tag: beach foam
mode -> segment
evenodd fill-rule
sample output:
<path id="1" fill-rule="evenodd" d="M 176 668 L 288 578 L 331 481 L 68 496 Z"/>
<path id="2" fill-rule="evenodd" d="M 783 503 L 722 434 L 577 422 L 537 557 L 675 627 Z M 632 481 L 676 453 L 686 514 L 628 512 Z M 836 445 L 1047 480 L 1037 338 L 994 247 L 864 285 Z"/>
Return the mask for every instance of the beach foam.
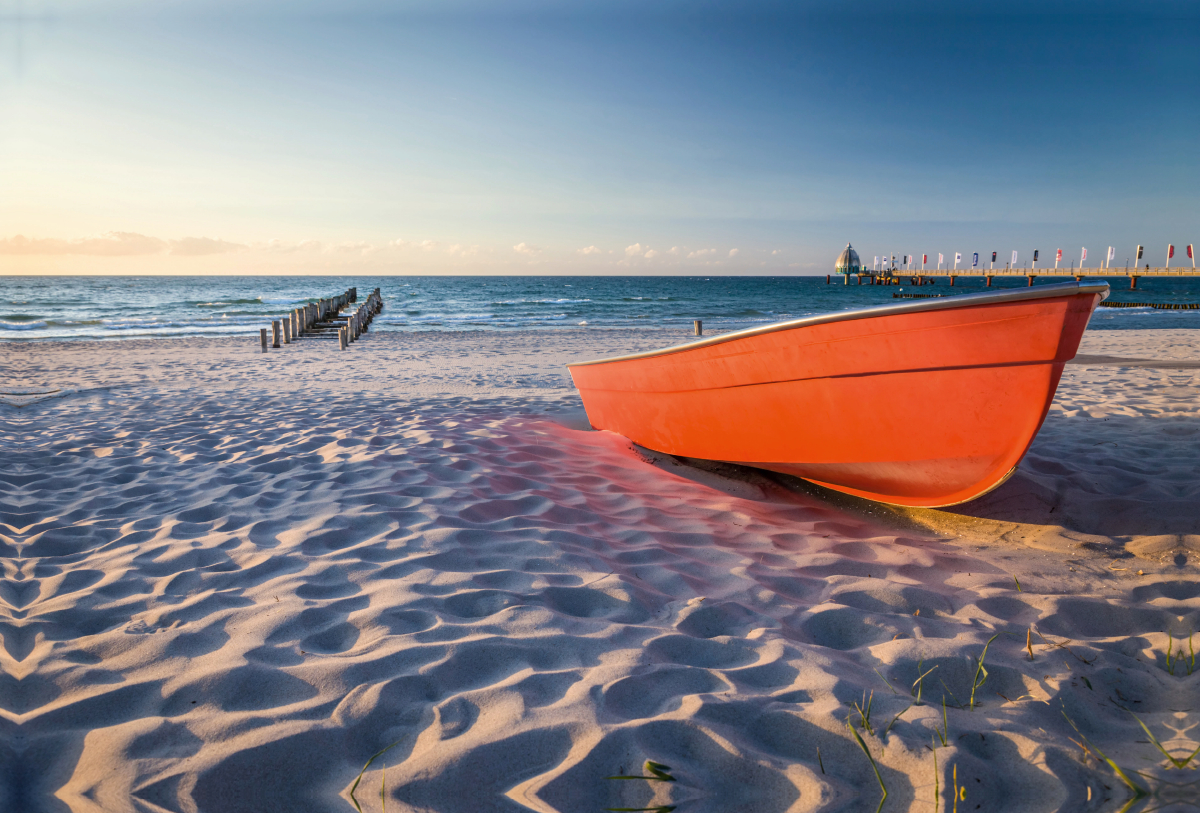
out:
<path id="1" fill-rule="evenodd" d="M 0 566 L 0 808 L 30 810 L 352 810 L 348 792 L 366 761 L 385 747 L 355 794 L 365 810 L 378 810 L 382 777 L 390 809 L 567 811 L 672 804 L 689 811 L 873 810 L 880 795 L 873 769 L 845 722 L 855 723 L 889 790 L 888 810 L 929 810 L 934 796 L 934 744 L 943 805 L 955 766 L 968 810 L 1116 809 L 1126 796 L 1120 780 L 1071 741 L 1082 737 L 1125 766 L 1168 779 L 1130 708 L 1172 749 L 1189 752 L 1193 677 L 1166 671 L 1166 633 L 1186 636 L 1200 616 L 1196 571 L 1200 370 L 1093 363 L 1069 366 L 1047 424 L 1015 477 L 987 498 L 947 511 L 898 511 L 740 467 L 673 459 L 588 427 L 563 363 L 685 341 L 683 331 L 565 330 L 559 333 L 371 333 L 345 353 L 311 340 L 263 355 L 249 338 L 121 342 L 120 352 L 84 342 L 13 346 L 14 391 L 63 395 L 0 409 Z M 1081 354 L 1171 362 L 1200 359 L 1191 330 L 1088 334 Z M 605 779 L 642 772 L 645 759 L 669 764 L 676 783 Z M 977 659 L 992 636 L 972 711 Z M 870 732 L 853 705 L 871 703 Z"/>

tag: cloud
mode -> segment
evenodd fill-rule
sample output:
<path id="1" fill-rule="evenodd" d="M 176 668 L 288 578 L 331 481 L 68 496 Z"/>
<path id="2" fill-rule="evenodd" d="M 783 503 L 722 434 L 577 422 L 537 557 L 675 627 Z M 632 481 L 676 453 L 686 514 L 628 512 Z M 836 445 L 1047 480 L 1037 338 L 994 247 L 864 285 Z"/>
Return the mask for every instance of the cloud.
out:
<path id="1" fill-rule="evenodd" d="M 626 247 L 625 252 L 627 257 L 638 256 L 642 255 L 647 247 L 643 247 L 639 242 Z"/>
<path id="2" fill-rule="evenodd" d="M 659 252 L 655 250 L 651 249 L 645 252 L 644 257 L 648 259 L 653 257 L 658 256 Z"/>
<path id="3" fill-rule="evenodd" d="M 330 250 L 336 253 L 358 253 L 365 256 L 375 251 L 375 246 L 370 243 L 362 241 L 344 241 L 331 246 Z"/>
<path id="4" fill-rule="evenodd" d="M 782 251 L 778 249 L 771 251 L 771 256 L 775 256 L 780 254 L 783 252 Z"/>
<path id="5" fill-rule="evenodd" d="M 170 254 L 180 256 L 201 256 L 234 252 L 244 250 L 246 246 L 239 244 L 217 239 L 202 237 L 191 237 L 170 241 Z"/>
<path id="6" fill-rule="evenodd" d="M 514 251 L 520 254 L 531 255 L 535 255 L 541 251 L 541 248 L 522 242 L 512 247 Z"/>
<path id="7" fill-rule="evenodd" d="M 472 256 L 478 253 L 478 246 L 465 246 L 458 244 L 453 244 L 446 248 L 446 253 L 452 256 L 459 256 L 463 257 Z"/>
<path id="8" fill-rule="evenodd" d="M 677 256 L 681 253 L 681 249 L 678 246 L 674 246 L 666 253 Z"/>
<path id="9" fill-rule="evenodd" d="M 739 248 L 734 248 L 729 251 L 729 252 L 728 256 L 731 258 L 737 256 L 739 252 Z"/>
<path id="10" fill-rule="evenodd" d="M 166 241 L 140 234 L 127 232 L 109 232 L 96 237 L 80 238 L 66 240 L 55 238 L 30 238 L 20 235 L 0 240 L 0 254 L 39 255 L 61 255 L 132 256 L 164 253 L 169 247 Z"/>
<path id="11" fill-rule="evenodd" d="M 584 248 L 578 249 L 576 253 L 583 255 L 590 255 L 602 253 L 600 249 L 593 245 Z"/>
<path id="12" fill-rule="evenodd" d="M 200 256 L 245 250 L 246 246 L 218 239 L 203 237 L 187 237 L 177 240 L 166 240 L 137 233 L 113 231 L 92 237 L 66 239 L 52 238 L 28 238 L 22 235 L 0 239 L 0 254 L 17 255 L 78 255 L 101 256 L 140 256 L 160 254 L 169 254 L 179 256 Z"/>
<path id="13" fill-rule="evenodd" d="M 688 259 L 697 259 L 712 255 L 716 253 L 716 249 L 700 249 L 690 252 L 687 256 Z"/>

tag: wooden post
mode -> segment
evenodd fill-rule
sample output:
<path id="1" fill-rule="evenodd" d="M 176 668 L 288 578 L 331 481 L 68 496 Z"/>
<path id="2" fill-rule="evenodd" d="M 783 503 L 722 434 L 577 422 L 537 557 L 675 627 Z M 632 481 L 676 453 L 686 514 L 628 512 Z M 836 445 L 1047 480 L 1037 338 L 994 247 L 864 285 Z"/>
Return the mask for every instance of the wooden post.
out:
<path id="1" fill-rule="evenodd" d="M 950 279 L 950 285 L 951 287 L 955 286 L 956 276 L 951 274 Z"/>
<path id="2" fill-rule="evenodd" d="M 287 344 L 291 342 L 290 333 L 290 319 L 286 318 L 282 320 L 281 319 L 283 343 Z"/>
<path id="3" fill-rule="evenodd" d="M 298 339 L 301 334 L 301 318 L 299 309 L 293 309 L 291 313 L 291 317 L 293 332 L 293 336 Z"/>
<path id="4" fill-rule="evenodd" d="M 1034 285 L 1034 281 L 1037 275 L 1028 274 L 1030 275 L 1026 275 L 1028 279 L 1028 287 L 1032 287 Z"/>
<path id="5" fill-rule="evenodd" d="M 273 340 L 272 345 L 275 349 L 281 347 L 280 341 L 281 337 L 281 322 L 275 319 L 272 323 L 272 336 Z"/>
<path id="6" fill-rule="evenodd" d="M 1136 290 L 1137 286 L 1137 281 L 1139 277 L 1135 275 L 1131 275 L 1130 279 L 1131 283 L 1130 288 L 1132 290 Z"/>
<path id="7" fill-rule="evenodd" d="M 831 275 L 827 274 L 827 278 L 826 283 L 827 285 L 831 284 Z"/>
<path id="8" fill-rule="evenodd" d="M 267 328 L 260 328 L 260 332 L 262 353 L 268 353 L 268 347 Z"/>
<path id="9" fill-rule="evenodd" d="M 703 331 L 702 320 L 694 320 L 694 335 L 699 336 L 703 336 Z"/>
<path id="10" fill-rule="evenodd" d="M 986 287 L 991 287 L 993 278 L 991 275 L 987 275 L 989 276 L 986 276 Z"/>

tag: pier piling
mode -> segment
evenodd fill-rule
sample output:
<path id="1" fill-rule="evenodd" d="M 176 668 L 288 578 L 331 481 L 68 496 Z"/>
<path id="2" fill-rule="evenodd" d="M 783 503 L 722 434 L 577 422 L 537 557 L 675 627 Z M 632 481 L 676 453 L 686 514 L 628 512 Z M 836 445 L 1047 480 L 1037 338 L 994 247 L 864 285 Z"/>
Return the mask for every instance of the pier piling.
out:
<path id="1" fill-rule="evenodd" d="M 262 353 L 268 353 L 268 347 L 267 328 L 260 328 L 261 345 Z"/>
<path id="2" fill-rule="evenodd" d="M 275 349 L 281 347 L 281 324 L 279 320 L 274 320 L 272 323 L 272 345 Z"/>

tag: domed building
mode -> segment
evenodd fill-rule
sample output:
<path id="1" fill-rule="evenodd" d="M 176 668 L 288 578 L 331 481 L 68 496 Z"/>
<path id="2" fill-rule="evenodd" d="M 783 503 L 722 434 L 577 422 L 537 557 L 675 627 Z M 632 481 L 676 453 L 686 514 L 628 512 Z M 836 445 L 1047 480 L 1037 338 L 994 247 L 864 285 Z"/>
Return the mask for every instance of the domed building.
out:
<path id="1" fill-rule="evenodd" d="M 847 279 L 849 274 L 858 274 L 863 271 L 859 256 L 849 243 L 840 254 L 835 264 L 835 273 L 847 275 Z"/>

